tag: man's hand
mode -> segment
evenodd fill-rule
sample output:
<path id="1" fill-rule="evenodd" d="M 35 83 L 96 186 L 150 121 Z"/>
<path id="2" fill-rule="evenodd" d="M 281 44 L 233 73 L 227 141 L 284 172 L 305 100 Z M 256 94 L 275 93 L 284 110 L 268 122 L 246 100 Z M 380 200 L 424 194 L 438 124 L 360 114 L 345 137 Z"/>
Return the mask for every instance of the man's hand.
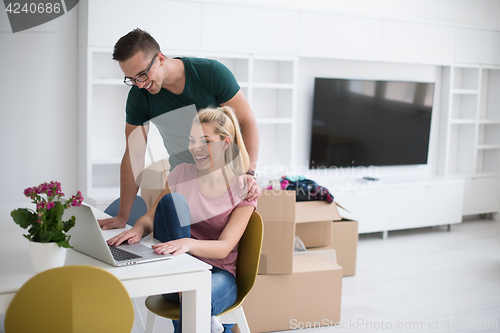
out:
<path id="1" fill-rule="evenodd" d="M 239 195 L 243 200 L 251 201 L 255 201 L 256 200 L 260 197 L 262 193 L 260 188 L 257 182 L 252 176 L 248 175 L 245 175 L 238 177 L 238 181 L 239 185 L 242 190 Z"/>
<path id="2" fill-rule="evenodd" d="M 112 229 L 123 228 L 125 227 L 128 220 L 128 219 L 123 218 L 118 216 L 109 218 L 106 219 L 98 220 L 100 227 L 104 230 Z"/>

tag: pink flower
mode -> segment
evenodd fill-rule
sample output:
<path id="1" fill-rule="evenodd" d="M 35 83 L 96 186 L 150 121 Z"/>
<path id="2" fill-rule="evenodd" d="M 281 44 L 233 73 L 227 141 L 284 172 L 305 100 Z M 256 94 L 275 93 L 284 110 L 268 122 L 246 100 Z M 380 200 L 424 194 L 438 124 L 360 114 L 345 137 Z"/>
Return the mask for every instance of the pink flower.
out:
<path id="1" fill-rule="evenodd" d="M 55 203 L 53 202 L 48 201 L 46 206 L 47 210 L 49 210 L 55 206 Z"/>
<path id="2" fill-rule="evenodd" d="M 39 211 L 45 208 L 46 203 L 43 201 L 38 203 L 37 203 L 36 207 L 37 211 Z"/>
<path id="3" fill-rule="evenodd" d="M 33 192 L 35 192 L 33 188 L 29 187 L 30 188 L 26 188 L 24 191 L 24 195 L 27 197 L 29 197 L 35 193 Z"/>

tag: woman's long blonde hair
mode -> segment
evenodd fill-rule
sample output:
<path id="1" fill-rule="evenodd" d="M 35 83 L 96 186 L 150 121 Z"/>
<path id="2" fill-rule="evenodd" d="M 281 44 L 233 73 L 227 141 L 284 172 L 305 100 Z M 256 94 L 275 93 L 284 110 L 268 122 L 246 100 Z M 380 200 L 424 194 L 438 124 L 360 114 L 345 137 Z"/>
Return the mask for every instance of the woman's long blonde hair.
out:
<path id="1" fill-rule="evenodd" d="M 248 171 L 250 163 L 250 159 L 243 140 L 239 123 L 232 108 L 227 106 L 221 107 L 209 107 L 199 111 L 196 117 L 194 118 L 193 123 L 206 123 L 214 125 L 216 134 L 220 135 L 221 140 L 225 140 L 225 138 L 229 136 L 231 140 L 231 143 L 224 153 L 225 159 L 225 164 L 230 166 L 235 175 L 243 175 Z"/>

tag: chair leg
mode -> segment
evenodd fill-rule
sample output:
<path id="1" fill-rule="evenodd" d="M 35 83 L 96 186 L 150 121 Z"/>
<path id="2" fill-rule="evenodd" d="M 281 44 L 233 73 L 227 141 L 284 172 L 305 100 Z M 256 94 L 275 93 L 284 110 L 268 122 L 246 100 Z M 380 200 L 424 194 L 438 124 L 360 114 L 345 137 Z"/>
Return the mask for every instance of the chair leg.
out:
<path id="1" fill-rule="evenodd" d="M 150 311 L 148 311 L 146 322 L 145 333 L 153 333 L 155 324 L 156 315 Z"/>
<path id="2" fill-rule="evenodd" d="M 242 306 L 241 306 L 232 311 L 236 319 L 236 322 L 241 333 L 250 333 L 250 330 Z"/>
<path id="3" fill-rule="evenodd" d="M 137 329 L 139 333 L 144 333 L 144 329 L 145 329 L 143 320 L 142 319 L 137 302 L 138 301 L 134 298 L 132 298 L 132 301 L 134 309 L 135 314 L 134 317 L 134 321 L 136 328 Z"/>

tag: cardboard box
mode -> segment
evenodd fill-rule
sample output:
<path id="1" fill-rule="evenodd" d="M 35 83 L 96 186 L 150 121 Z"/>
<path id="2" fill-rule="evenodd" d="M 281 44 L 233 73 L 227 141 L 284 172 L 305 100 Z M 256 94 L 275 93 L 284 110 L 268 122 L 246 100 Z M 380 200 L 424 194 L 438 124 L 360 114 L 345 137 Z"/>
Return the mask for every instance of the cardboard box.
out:
<path id="1" fill-rule="evenodd" d="M 309 322 L 310 327 L 331 326 L 340 321 L 342 273 L 342 268 L 336 264 L 319 256 L 309 255 L 294 256 L 292 274 L 286 275 L 258 275 L 255 285 L 243 303 L 243 308 L 252 333 L 285 330 L 307 327 Z"/>
<path id="2" fill-rule="evenodd" d="M 145 168 L 142 175 L 141 186 L 141 196 L 145 201 L 148 209 L 156 200 L 161 193 L 166 187 L 165 184 L 166 184 L 170 166 L 168 160 L 164 159 L 156 162 Z"/>
<path id="3" fill-rule="evenodd" d="M 327 246 L 331 244 L 330 233 L 331 221 L 341 219 L 337 209 L 336 203 L 329 204 L 323 201 L 295 202 L 295 191 L 269 190 L 264 190 L 257 204 L 257 210 L 264 220 L 264 234 L 259 274 L 292 274 L 294 240 L 298 227 L 298 233 L 304 237 L 306 246 L 315 247 Z"/>
<path id="4" fill-rule="evenodd" d="M 356 267 L 358 236 L 358 221 L 350 220 L 345 218 L 340 221 L 332 222 L 332 247 L 336 250 L 337 262 L 338 264 L 343 267 L 343 272 L 344 276 L 350 276 L 355 275 Z"/>
<path id="5" fill-rule="evenodd" d="M 336 251 L 334 248 L 330 247 L 322 247 L 320 248 L 311 248 L 306 251 L 296 252 L 294 252 L 294 256 L 313 255 L 322 257 L 335 263 L 337 263 Z"/>
<path id="6" fill-rule="evenodd" d="M 332 241 L 332 220 L 327 221 L 314 222 L 300 223 L 296 223 L 295 236 L 298 236 L 304 244 L 305 247 L 308 248 L 327 247 L 331 245 Z"/>

